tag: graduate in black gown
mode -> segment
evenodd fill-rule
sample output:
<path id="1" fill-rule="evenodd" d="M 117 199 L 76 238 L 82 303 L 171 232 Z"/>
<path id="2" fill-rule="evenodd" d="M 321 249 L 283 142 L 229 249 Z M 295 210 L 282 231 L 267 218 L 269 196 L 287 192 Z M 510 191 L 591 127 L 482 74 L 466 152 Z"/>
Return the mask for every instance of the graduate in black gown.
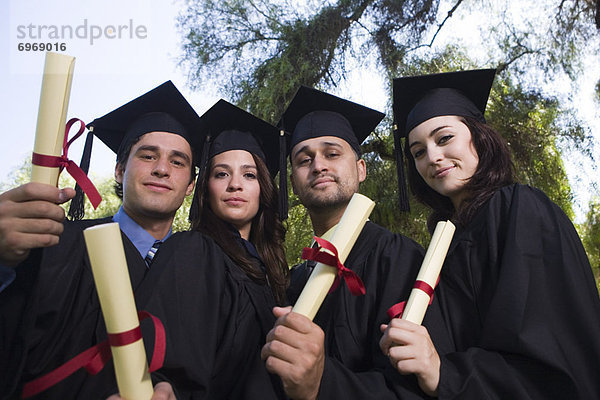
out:
<path id="1" fill-rule="evenodd" d="M 399 381 L 388 360 L 379 350 L 380 324 L 388 320 L 386 313 L 388 307 L 408 296 L 423 257 L 423 250 L 417 243 L 399 234 L 394 234 L 371 222 L 367 222 L 344 264 L 362 279 L 367 293 L 363 296 L 353 296 L 342 282 L 334 292 L 327 295 L 313 322 L 304 316 L 282 308 L 276 308 L 277 324 L 269 334 L 262 354 L 269 369 L 281 376 L 288 397 L 295 399 L 375 399 L 420 398 L 425 395 L 419 389 L 413 375 Z M 290 145 L 291 181 L 294 191 L 309 212 L 315 235 L 321 236 L 337 224 L 352 196 L 366 176 L 365 162 L 360 157 L 360 144 L 382 119 L 383 114 L 359 105 L 313 89 L 302 87 L 295 96 L 282 118 L 285 128 L 293 132 Z M 289 293 L 291 304 L 295 302 L 314 267 L 314 262 L 305 262 L 293 268 Z M 431 313 L 427 322 L 432 322 L 436 313 Z"/>
<path id="2" fill-rule="evenodd" d="M 113 218 L 72 222 L 63 220 L 65 214 L 58 205 L 73 196 L 73 191 L 39 184 L 28 184 L 0 195 L 2 225 L 0 253 L 2 264 L 15 266 L 16 278 L 0 295 L 0 398 L 20 398 L 24 385 L 55 369 L 76 355 L 107 338 L 81 230 L 86 227 L 117 219 L 121 227 L 129 271 L 138 309 L 145 309 L 162 320 L 166 331 L 166 354 L 163 367 L 151 375 L 154 382 L 167 381 L 171 384 L 159 383 L 154 390 L 182 398 L 244 398 L 248 381 L 255 387 L 264 379 L 266 389 L 272 388 L 269 377 L 253 367 L 264 336 L 247 286 L 253 285 L 212 239 L 198 234 L 193 246 L 181 236 L 171 234 L 172 221 L 185 196 L 193 190 L 196 141 L 203 138 L 202 121 L 171 83 L 167 82 L 143 96 L 93 122 L 95 134 L 118 153 L 115 177 L 123 196 L 123 209 Z M 38 398 L 104 398 L 118 391 L 111 362 L 101 372 L 93 376 L 81 369 L 39 394 Z M 141 323 L 147 351 L 151 354 L 153 346 L 153 327 L 146 320 Z M 146 257 L 157 238 L 163 241 L 153 259 Z M 264 398 L 271 397 L 267 389 Z"/>
<path id="3" fill-rule="evenodd" d="M 221 99 L 200 117 L 206 122 L 210 137 L 206 151 L 207 160 L 203 162 L 192 208 L 194 216 L 191 220 L 192 228 L 213 238 L 227 254 L 251 279 L 270 288 L 277 305 L 285 304 L 285 291 L 288 285 L 289 270 L 285 257 L 284 243 L 285 229 L 281 221 L 288 215 L 280 216 L 278 194 L 274 179 L 278 172 L 286 174 L 285 163 L 280 166 L 280 151 L 285 151 L 285 140 L 280 150 L 279 132 L 276 127 Z M 266 309 L 270 315 L 273 304 Z"/>
<path id="4" fill-rule="evenodd" d="M 286 301 L 285 293 L 289 279 L 289 269 L 285 258 L 284 243 L 285 231 L 278 208 L 278 193 L 273 179 L 281 169 L 285 177 L 285 162 L 280 165 L 280 149 L 278 129 L 253 115 L 223 100 L 219 101 L 200 117 L 206 123 L 209 138 L 205 149 L 195 196 L 192 205 L 191 229 L 198 232 L 186 232 L 185 236 L 193 237 L 201 233 L 214 239 L 228 256 L 245 273 L 245 279 L 253 283 L 247 287 L 258 318 L 257 324 L 262 328 L 261 347 L 275 320 L 271 310 L 276 304 L 283 305 Z M 259 380 L 246 389 L 246 397 L 265 398 L 265 390 Z M 267 373 L 264 364 L 257 356 L 255 370 Z M 283 397 L 279 378 L 272 375 L 273 385 Z"/>
<path id="5" fill-rule="evenodd" d="M 394 111 L 400 132 L 407 137 L 406 150 L 409 183 L 416 198 L 433 208 L 430 224 L 450 218 L 458 225 L 435 291 L 451 339 L 453 351 L 439 353 L 439 365 L 426 390 L 435 391 L 439 399 L 600 399 L 600 301 L 589 263 L 579 238 L 569 218 L 540 190 L 514 182 L 509 150 L 503 138 L 484 122 L 483 114 L 496 70 L 477 70 L 395 79 L 394 84 Z M 410 322 L 394 319 L 381 341 L 383 350 L 402 373 L 405 356 L 401 346 L 393 346 L 412 328 Z"/>

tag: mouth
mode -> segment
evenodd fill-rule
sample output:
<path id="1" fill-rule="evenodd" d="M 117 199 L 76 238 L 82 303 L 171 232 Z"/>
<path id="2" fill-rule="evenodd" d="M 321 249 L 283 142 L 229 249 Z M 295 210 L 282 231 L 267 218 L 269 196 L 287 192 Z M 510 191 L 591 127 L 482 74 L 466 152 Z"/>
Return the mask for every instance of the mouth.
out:
<path id="1" fill-rule="evenodd" d="M 143 185 L 153 191 L 160 192 L 167 192 L 171 190 L 171 188 L 167 185 L 159 183 L 153 182 L 148 182 Z"/>
<path id="2" fill-rule="evenodd" d="M 441 168 L 435 171 L 433 175 L 433 178 L 440 178 L 444 177 L 449 174 L 451 170 L 455 168 L 455 166 L 451 166 L 447 167 Z"/>
<path id="3" fill-rule="evenodd" d="M 237 197 L 234 197 L 226 199 L 225 198 L 224 202 L 229 205 L 239 205 L 247 202 L 245 199 Z"/>
<path id="4" fill-rule="evenodd" d="M 311 185 L 312 188 L 317 188 L 321 186 L 324 186 L 330 183 L 335 183 L 335 179 L 331 177 L 322 177 L 313 181 Z"/>

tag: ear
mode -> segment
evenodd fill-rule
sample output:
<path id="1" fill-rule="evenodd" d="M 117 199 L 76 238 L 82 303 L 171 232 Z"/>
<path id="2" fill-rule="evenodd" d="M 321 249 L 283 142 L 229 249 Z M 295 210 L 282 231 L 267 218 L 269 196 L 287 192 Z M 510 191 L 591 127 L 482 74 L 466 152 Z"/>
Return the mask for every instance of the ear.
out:
<path id="1" fill-rule="evenodd" d="M 121 184 L 123 183 L 123 178 L 124 170 L 123 166 L 119 163 L 117 163 L 115 167 L 114 178 L 115 176 L 115 181 Z"/>
<path id="2" fill-rule="evenodd" d="M 357 170 L 359 183 L 362 183 L 366 178 L 366 164 L 364 160 L 363 159 L 359 159 L 356 163 L 357 163 Z"/>
<path id="3" fill-rule="evenodd" d="M 291 184 L 292 188 L 294 194 L 297 194 L 295 186 L 295 182 L 293 173 L 294 172 L 290 173 L 289 180 Z"/>
<path id="4" fill-rule="evenodd" d="M 188 196 L 193 193 L 194 187 L 195 189 L 195 184 L 196 180 L 195 179 L 191 181 L 186 190 L 186 196 Z"/>

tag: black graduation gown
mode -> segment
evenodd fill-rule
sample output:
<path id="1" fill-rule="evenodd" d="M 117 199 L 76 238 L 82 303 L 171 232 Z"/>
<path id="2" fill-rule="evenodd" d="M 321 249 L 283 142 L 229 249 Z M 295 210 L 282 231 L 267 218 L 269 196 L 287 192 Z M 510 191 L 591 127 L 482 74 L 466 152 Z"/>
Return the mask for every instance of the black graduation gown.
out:
<path id="1" fill-rule="evenodd" d="M 173 384 L 178 398 L 252 398 L 258 387 L 264 388 L 264 398 L 274 397 L 270 380 L 259 358 L 260 346 L 264 336 L 249 294 L 256 286 L 227 258 L 213 241 L 198 233 L 187 232 L 174 235 L 162 244 L 149 271 L 134 245 L 123 235 L 124 246 L 138 309 L 145 309 L 161 319 L 166 328 L 167 346 L 164 367 L 152 375 L 154 381 L 167 380 Z M 56 368 L 77 354 L 105 339 L 106 333 L 81 231 L 86 227 L 111 220 L 104 220 L 67 222 L 59 245 L 46 249 L 34 251 L 28 259 L 18 267 L 16 281 L 0 294 L 0 398 L 14 398 L 19 397 L 23 384 Z M 72 398 L 101 399 L 117 392 L 112 361 L 99 374 L 91 377 L 83 369 L 38 396 L 42 398 Z M 153 328 L 144 320 L 142 327 L 146 349 L 153 345 Z"/>
<path id="2" fill-rule="evenodd" d="M 456 233 L 441 274 L 441 279 L 436 292 L 455 350 L 441 357 L 440 399 L 600 399 L 600 301 L 588 260 L 575 230 L 567 216 L 538 189 L 516 184 L 498 190 L 467 227 Z"/>
<path id="3" fill-rule="evenodd" d="M 424 397 L 413 376 L 401 376 L 392 366 L 388 359 L 379 348 L 379 341 L 381 337 L 380 324 L 390 322 L 386 313 L 389 307 L 400 301 L 407 300 L 423 258 L 423 249 L 415 242 L 399 234 L 394 234 L 371 222 L 366 223 L 344 265 L 359 275 L 366 288 L 366 296 L 352 296 L 343 281 L 335 292 L 328 294 L 314 320 L 325 332 L 325 365 L 318 398 L 329 399 L 403 399 Z M 288 294 L 291 304 L 295 302 L 310 273 L 306 261 L 292 269 L 292 283 Z M 430 310 L 426 317 L 425 326 L 432 321 L 440 322 L 438 313 Z"/>

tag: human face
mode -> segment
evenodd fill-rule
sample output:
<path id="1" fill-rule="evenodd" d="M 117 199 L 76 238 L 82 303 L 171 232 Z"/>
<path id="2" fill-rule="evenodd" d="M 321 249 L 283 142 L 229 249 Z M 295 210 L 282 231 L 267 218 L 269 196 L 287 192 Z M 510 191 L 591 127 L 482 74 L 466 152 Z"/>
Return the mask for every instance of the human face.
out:
<path id="1" fill-rule="evenodd" d="M 253 219 L 258 212 L 260 203 L 260 189 L 256 164 L 250 152 L 242 150 L 231 150 L 215 155 L 212 160 L 212 164 L 208 180 L 208 194 L 210 207 L 217 217 L 230 223 L 238 229 L 242 237 L 248 240 Z"/>
<path id="2" fill-rule="evenodd" d="M 466 196 L 464 187 L 476 171 L 479 160 L 476 150 L 473 144 L 471 132 L 458 116 L 437 116 L 422 123 L 409 132 L 408 138 L 409 148 L 415 162 L 416 169 L 427 184 L 434 190 L 444 196 L 449 197 L 456 209 Z"/>
<path id="3" fill-rule="evenodd" d="M 345 140 L 332 136 L 324 136 L 305 140 L 297 144 L 291 151 L 291 161 L 292 165 L 291 182 L 294 191 L 307 209 L 312 210 L 338 208 L 347 205 L 353 194 L 358 192 L 360 182 L 364 181 L 366 174 L 365 160 L 356 160 L 356 154 Z"/>
<path id="4" fill-rule="evenodd" d="M 192 192 L 195 183 L 190 179 L 192 164 L 192 153 L 189 143 L 179 135 L 166 132 L 150 132 L 143 135 L 132 147 L 125 166 L 118 164 L 115 171 L 115 180 L 123 185 L 123 207 L 129 216 L 144 227 L 147 222 L 164 221 L 171 222 L 186 196 Z"/>

